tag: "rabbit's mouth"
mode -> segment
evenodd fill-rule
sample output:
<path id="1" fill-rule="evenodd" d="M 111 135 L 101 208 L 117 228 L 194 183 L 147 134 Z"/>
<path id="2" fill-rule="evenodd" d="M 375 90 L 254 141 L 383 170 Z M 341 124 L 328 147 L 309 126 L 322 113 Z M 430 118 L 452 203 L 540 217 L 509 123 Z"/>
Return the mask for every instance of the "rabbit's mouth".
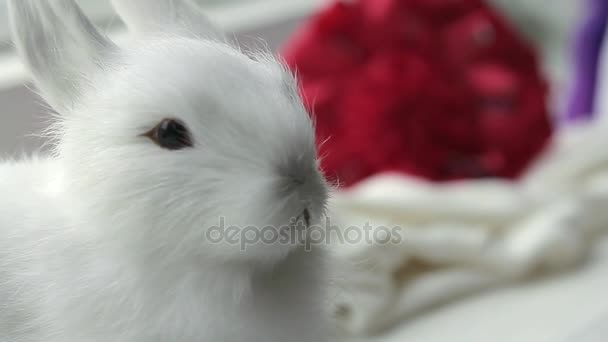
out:
<path id="1" fill-rule="evenodd" d="M 292 218 L 292 223 L 296 223 L 290 227 L 295 227 L 297 230 L 302 231 L 309 229 L 311 224 L 311 216 L 310 212 L 308 208 L 305 208 L 301 213 L 301 214 Z"/>
<path id="2" fill-rule="evenodd" d="M 308 208 L 306 208 L 300 216 L 299 219 L 302 219 L 304 223 L 307 228 L 310 227 L 310 219 L 311 217 L 310 212 Z"/>

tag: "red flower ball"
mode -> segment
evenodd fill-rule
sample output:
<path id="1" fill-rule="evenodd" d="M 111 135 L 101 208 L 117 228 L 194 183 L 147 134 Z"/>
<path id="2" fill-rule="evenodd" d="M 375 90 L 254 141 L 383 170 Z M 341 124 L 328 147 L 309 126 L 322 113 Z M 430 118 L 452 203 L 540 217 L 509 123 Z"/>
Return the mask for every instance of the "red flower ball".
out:
<path id="1" fill-rule="evenodd" d="M 327 175 L 347 187 L 371 175 L 385 171 L 399 171 L 437 181 L 482 177 L 517 177 L 543 148 L 550 137 L 552 129 L 546 106 L 547 87 L 541 76 L 533 50 L 493 11 L 480 0 L 361 0 L 347 2 L 337 1 L 314 17 L 299 30 L 283 51 L 287 63 L 296 70 L 301 82 L 303 97 L 315 120 L 322 166 Z"/>

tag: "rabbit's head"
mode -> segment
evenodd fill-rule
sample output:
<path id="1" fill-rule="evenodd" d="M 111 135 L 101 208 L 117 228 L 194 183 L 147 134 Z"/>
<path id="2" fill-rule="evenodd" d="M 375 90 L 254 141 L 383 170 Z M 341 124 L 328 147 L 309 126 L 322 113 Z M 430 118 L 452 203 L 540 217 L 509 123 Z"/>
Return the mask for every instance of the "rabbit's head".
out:
<path id="1" fill-rule="evenodd" d="M 148 252 L 187 258 L 197 256 L 227 260 L 274 262 L 301 244 L 301 233 L 320 220 L 327 197 L 326 183 L 318 170 L 312 124 L 299 98 L 294 78 L 276 59 L 265 53 L 244 53 L 229 44 L 194 5 L 186 0 L 115 0 L 114 5 L 137 39 L 119 48 L 98 32 L 72 0 L 14 0 L 9 2 L 14 40 L 33 76 L 40 93 L 57 112 L 57 156 L 64 169 L 65 188 L 84 223 L 99 224 L 112 239 L 136 248 L 144 246 Z"/>

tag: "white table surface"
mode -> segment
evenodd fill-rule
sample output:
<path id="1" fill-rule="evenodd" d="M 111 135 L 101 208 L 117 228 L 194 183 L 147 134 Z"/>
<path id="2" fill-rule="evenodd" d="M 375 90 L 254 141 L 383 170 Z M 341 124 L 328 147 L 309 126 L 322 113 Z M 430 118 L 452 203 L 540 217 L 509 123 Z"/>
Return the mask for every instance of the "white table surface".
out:
<path id="1" fill-rule="evenodd" d="M 437 310 L 404 324 L 385 336 L 362 340 L 366 342 L 432 342 L 436 341 L 467 342 L 608 342 L 608 239 L 604 239 L 598 246 L 591 260 L 583 267 L 570 273 L 517 286 L 492 291 L 470 298 L 465 299 Z"/>

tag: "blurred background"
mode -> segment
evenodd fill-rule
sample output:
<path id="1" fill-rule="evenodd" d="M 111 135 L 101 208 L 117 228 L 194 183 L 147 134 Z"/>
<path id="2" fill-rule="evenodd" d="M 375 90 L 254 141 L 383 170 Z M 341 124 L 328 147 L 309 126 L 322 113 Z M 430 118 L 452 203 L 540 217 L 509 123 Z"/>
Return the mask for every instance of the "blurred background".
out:
<path id="1" fill-rule="evenodd" d="M 219 25 L 235 33 L 242 45 L 252 45 L 258 37 L 264 39 L 272 49 L 278 49 L 291 35 L 298 24 L 327 2 L 323 0 L 295 0 L 291 1 L 269 0 L 197 0 L 215 19 Z M 568 76 L 567 60 L 570 56 L 567 50 L 568 37 L 581 14 L 579 1 L 570 0 L 556 0 L 548 8 L 542 0 L 491 0 L 503 13 L 515 22 L 518 30 L 536 44 L 545 61 L 542 65 L 548 76 L 562 89 Z M 8 116 L 9 122 L 4 124 L 0 136 L 0 153 L 11 153 L 34 149 L 41 144 L 32 138 L 22 138 L 23 132 L 38 131 L 40 123 L 30 120 L 33 113 L 40 113 L 39 109 L 31 107 L 32 103 L 29 92 L 23 92 L 20 87 L 25 77 L 22 67 L 13 54 L 9 34 L 7 13 L 4 0 L 0 0 L 0 90 L 0 103 L 11 112 L 21 114 Z M 105 32 L 114 37 L 122 37 L 124 33 L 124 25 L 113 12 L 109 0 L 82 0 L 78 2 L 85 11 Z"/>
<path id="2" fill-rule="evenodd" d="M 332 281 L 337 291 L 330 299 L 336 337 L 348 341 L 531 341 L 608 341 L 608 303 L 603 293 L 608 286 L 608 214 L 608 129 L 606 125 L 608 65 L 608 0 L 196 0 L 244 48 L 266 45 L 298 72 L 303 100 L 315 119 L 323 171 L 338 187 L 331 203 L 330 217 L 341 227 L 398 226 L 403 237 L 398 244 L 364 243 L 330 244 Z M 48 125 L 48 108 L 28 85 L 28 75 L 10 43 L 5 1 L 0 0 L 0 156 L 17 156 L 46 150 L 38 133 Z M 129 44 L 124 26 L 114 14 L 108 0 L 78 0 L 83 9 L 106 34 L 121 44 Z"/>

